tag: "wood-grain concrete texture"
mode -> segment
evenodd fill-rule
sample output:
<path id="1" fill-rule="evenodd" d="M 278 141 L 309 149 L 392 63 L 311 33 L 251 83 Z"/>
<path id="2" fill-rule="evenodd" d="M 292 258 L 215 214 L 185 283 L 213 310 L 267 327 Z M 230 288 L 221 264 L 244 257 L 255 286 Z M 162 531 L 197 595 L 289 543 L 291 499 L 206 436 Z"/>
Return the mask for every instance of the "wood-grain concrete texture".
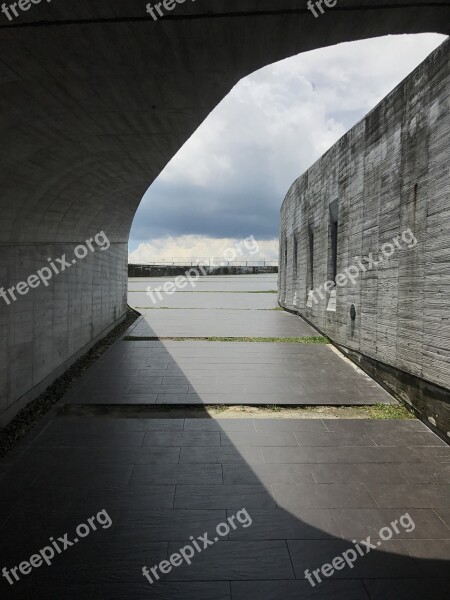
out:
<path id="1" fill-rule="evenodd" d="M 386 381 L 435 425 L 439 425 L 445 436 L 450 426 L 450 306 L 448 292 L 450 285 L 449 251 L 450 247 L 450 46 L 448 39 L 390 94 L 301 177 L 293 184 L 282 206 L 280 299 L 283 306 L 296 310 L 337 343 L 361 355 L 397 369 L 404 374 L 385 373 Z M 337 279 L 335 307 L 330 301 L 331 289 L 310 299 L 310 291 L 333 279 L 330 205 L 338 201 L 337 272 L 340 277 L 350 267 L 355 278 L 343 285 Z M 408 379 L 404 373 L 421 379 L 424 390 L 429 382 L 445 389 L 439 393 L 435 388 L 427 399 L 408 395 L 399 382 Z M 355 319 L 351 313 L 352 304 L 355 309 Z M 375 264 L 366 259 L 372 255 Z"/>
<path id="2" fill-rule="evenodd" d="M 133 216 L 146 189 L 211 111 L 242 77 L 268 64 L 300 52 L 345 41 L 395 33 L 448 32 L 449 3 L 399 0 L 382 5 L 368 0 L 340 0 L 335 9 L 317 19 L 297 0 L 206 0 L 181 4 L 168 16 L 156 22 L 146 12 L 143 0 L 67 0 L 33 4 L 10 22 L 1 12 L 0 31 L 0 262 L 1 286 L 8 288 L 47 264 L 47 259 L 72 254 L 75 246 L 103 230 L 112 242 L 109 254 L 95 253 L 83 265 L 60 274 L 49 287 L 33 291 L 10 306 L 0 301 L 0 421 L 7 421 L 71 361 L 124 314 L 126 306 L 126 245 Z"/>

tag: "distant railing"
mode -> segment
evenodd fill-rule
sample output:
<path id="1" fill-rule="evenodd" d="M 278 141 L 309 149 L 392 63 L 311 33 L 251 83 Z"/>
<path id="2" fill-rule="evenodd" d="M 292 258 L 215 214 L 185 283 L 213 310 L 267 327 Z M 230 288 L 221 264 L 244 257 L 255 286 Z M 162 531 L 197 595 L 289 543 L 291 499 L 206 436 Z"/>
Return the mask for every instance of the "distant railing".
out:
<path id="1" fill-rule="evenodd" d="M 144 263 L 140 264 L 132 263 L 135 268 L 150 266 L 188 266 L 192 267 L 198 265 L 212 267 L 217 267 L 224 266 L 228 267 L 232 266 L 241 267 L 251 267 L 255 266 L 266 267 L 278 267 L 278 261 L 264 260 L 255 260 L 245 257 L 239 261 L 227 261 L 220 257 L 221 258 L 209 257 L 206 258 L 202 257 L 178 258 L 171 257 L 167 258 L 161 258 L 149 259 Z"/>

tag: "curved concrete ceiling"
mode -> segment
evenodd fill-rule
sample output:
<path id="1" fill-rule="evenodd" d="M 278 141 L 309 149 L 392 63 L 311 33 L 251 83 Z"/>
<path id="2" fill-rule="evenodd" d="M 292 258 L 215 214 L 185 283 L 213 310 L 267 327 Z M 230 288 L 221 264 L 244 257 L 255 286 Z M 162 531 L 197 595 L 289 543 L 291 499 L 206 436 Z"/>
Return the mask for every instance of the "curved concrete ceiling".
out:
<path id="1" fill-rule="evenodd" d="M 11 22 L 1 13 L 0 40 L 0 109 L 1 153 L 0 244 L 72 242 L 105 229 L 112 241 L 127 241 L 133 216 L 146 189 L 197 127 L 240 79 L 263 66 L 300 52 L 341 42 L 389 34 L 429 32 L 449 33 L 450 7 L 447 2 L 428 2 L 342 0 L 317 20 L 299 0 L 200 0 L 179 5 L 168 16 L 156 22 L 146 13 L 144 0 L 56 0 L 34 5 Z"/>

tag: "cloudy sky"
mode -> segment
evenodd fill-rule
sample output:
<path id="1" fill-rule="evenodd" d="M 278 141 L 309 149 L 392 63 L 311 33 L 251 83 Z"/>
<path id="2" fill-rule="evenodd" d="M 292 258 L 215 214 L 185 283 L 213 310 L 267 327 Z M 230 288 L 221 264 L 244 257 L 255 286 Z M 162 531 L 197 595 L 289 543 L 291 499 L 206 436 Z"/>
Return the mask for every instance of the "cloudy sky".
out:
<path id="1" fill-rule="evenodd" d="M 279 211 L 283 199 L 292 182 L 297 178 L 419 64 L 445 37 L 434 33 L 410 36 L 392 36 L 339 45 L 302 54 L 259 70 L 240 82 L 206 120 L 173 159 L 147 192 L 136 215 L 130 237 L 130 262 L 144 262 L 152 258 L 220 256 L 238 240 L 254 236 L 260 247 L 260 256 L 276 260 Z"/>

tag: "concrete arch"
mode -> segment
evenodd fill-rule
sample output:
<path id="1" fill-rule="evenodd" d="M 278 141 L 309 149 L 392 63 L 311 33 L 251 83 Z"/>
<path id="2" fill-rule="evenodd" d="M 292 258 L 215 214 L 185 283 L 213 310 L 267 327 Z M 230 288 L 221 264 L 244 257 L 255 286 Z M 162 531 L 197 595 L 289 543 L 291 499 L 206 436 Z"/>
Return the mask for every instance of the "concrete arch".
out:
<path id="1" fill-rule="evenodd" d="M 386 4 L 365 0 L 344 0 L 317 19 L 297 0 L 224 1 L 220 0 L 181 4 L 156 23 L 145 11 L 145 3 L 137 0 L 115 2 L 80 0 L 74 2 L 34 4 L 12 21 L 0 13 L 0 183 L 0 287 L 10 288 L 48 264 L 47 259 L 73 255 L 74 248 L 103 230 L 112 244 L 108 252 L 92 252 L 76 267 L 54 276 L 49 287 L 42 285 L 8 304 L 0 299 L 0 423 L 8 420 L 82 352 L 121 318 L 126 308 L 126 281 L 127 241 L 133 216 L 146 189 L 211 111 L 241 78 L 268 64 L 303 51 L 347 41 L 390 34 L 430 32 L 449 33 L 450 7 L 446 2 L 400 0 Z"/>

